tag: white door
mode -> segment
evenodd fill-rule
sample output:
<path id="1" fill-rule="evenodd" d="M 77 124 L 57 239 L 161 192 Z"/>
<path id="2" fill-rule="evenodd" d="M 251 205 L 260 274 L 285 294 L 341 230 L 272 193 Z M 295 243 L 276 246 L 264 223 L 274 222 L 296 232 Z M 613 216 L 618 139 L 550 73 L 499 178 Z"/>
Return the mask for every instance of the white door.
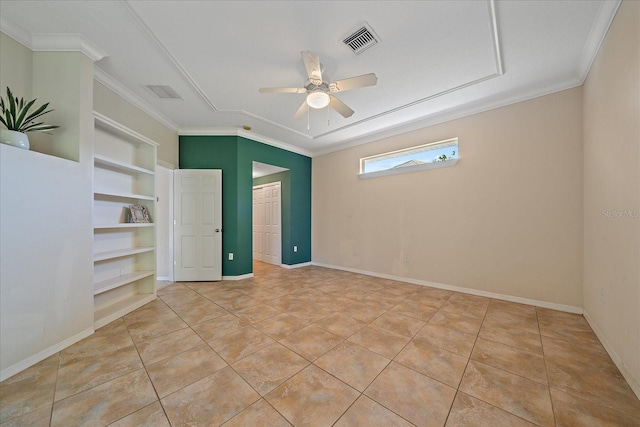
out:
<path id="1" fill-rule="evenodd" d="M 174 171 L 174 281 L 205 281 L 222 280 L 222 170 L 192 170 L 186 169 Z"/>
<path id="2" fill-rule="evenodd" d="M 254 187 L 253 194 L 253 258 L 265 262 L 277 265 L 281 265 L 281 183 L 279 182 Z"/>

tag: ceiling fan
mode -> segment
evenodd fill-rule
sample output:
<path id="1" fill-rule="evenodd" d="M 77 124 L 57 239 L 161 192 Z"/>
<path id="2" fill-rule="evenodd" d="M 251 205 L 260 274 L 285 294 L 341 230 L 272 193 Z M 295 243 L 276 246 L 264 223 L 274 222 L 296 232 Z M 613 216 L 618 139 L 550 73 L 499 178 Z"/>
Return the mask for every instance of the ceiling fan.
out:
<path id="1" fill-rule="evenodd" d="M 319 109 L 329 106 L 347 119 L 355 112 L 332 94 L 335 93 L 353 89 L 375 85 L 377 82 L 376 74 L 372 73 L 340 80 L 330 83 L 323 80 L 321 66 L 318 55 L 310 51 L 302 51 L 301 54 L 309 79 L 304 87 L 282 87 L 260 88 L 259 93 L 306 93 L 307 95 L 305 100 L 295 114 L 293 119 L 300 119 L 310 108 Z"/>

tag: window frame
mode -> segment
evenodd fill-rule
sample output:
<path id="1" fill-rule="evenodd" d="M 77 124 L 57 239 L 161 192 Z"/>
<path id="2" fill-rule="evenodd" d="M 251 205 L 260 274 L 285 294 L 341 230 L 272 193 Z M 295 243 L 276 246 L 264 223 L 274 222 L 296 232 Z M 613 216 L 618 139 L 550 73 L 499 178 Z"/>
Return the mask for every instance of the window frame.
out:
<path id="1" fill-rule="evenodd" d="M 365 161 L 372 159 L 390 156 L 396 154 L 400 155 L 403 153 L 435 146 L 449 144 L 455 141 L 456 151 L 459 155 L 459 141 L 458 137 L 454 137 L 439 141 L 387 152 L 360 158 L 360 169 L 359 178 L 363 179 L 400 174 L 447 167 L 451 167 L 456 165 L 460 158 L 458 157 L 446 160 L 427 163 L 397 168 L 398 167 L 370 172 L 363 172 Z M 422 151 L 430 151 L 428 148 Z M 434 150 L 439 148 L 431 148 Z"/>

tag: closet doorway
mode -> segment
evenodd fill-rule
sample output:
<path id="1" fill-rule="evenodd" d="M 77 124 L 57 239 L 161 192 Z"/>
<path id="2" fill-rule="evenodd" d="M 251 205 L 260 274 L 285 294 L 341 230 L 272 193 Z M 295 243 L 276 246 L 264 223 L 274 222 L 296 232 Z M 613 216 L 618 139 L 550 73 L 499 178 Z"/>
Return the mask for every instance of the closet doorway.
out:
<path id="1" fill-rule="evenodd" d="M 282 235 L 281 212 L 281 182 L 275 182 L 253 187 L 253 259 L 276 265 L 281 265 L 282 261 L 282 250 L 281 245 Z"/>

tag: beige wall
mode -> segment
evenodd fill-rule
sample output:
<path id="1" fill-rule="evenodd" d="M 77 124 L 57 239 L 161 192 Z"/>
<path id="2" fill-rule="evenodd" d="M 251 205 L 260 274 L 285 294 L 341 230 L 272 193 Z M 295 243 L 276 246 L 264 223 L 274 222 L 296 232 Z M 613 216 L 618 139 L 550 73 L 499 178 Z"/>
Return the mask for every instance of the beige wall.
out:
<path id="1" fill-rule="evenodd" d="M 580 87 L 322 156 L 313 158 L 313 262 L 320 263 L 578 307 L 582 307 L 582 93 Z M 361 157 L 445 139 L 459 137 L 460 162 L 453 167 L 368 179 L 358 179 L 359 161 Z"/>
<path id="2" fill-rule="evenodd" d="M 139 133 L 160 144 L 157 150 L 158 159 L 176 167 L 178 164 L 178 135 L 155 120 L 138 108 L 107 88 L 96 80 L 94 83 L 94 110 Z"/>
<path id="3" fill-rule="evenodd" d="M 12 58 L 12 60 L 6 60 L 0 61 L 0 93 L 4 99 L 6 95 L 6 87 L 9 86 L 16 96 L 23 97 L 31 99 L 32 89 L 32 75 L 33 62 L 31 50 L 16 41 L 3 33 L 0 33 L 0 52 L 3 58 Z"/>
<path id="4" fill-rule="evenodd" d="M 640 75 L 640 1 L 623 1 L 584 85 L 584 302 L 585 314 L 636 393 L 640 397 L 640 217 Z"/>

